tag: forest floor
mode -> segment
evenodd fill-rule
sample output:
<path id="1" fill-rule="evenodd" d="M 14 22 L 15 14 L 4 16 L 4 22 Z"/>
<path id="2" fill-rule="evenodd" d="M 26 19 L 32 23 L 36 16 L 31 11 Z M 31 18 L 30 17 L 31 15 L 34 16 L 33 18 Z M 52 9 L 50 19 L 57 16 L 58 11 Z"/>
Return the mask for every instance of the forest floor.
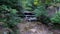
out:
<path id="1" fill-rule="evenodd" d="M 48 27 L 47 27 L 44 25 L 38 22 L 39 24 L 38 26 L 37 22 L 26 22 L 24 23 L 19 23 L 18 26 L 20 30 L 19 29 L 20 33 L 21 34 L 60 34 L 60 33 L 57 33 L 49 30 Z M 59 30 L 59 32 L 60 32 L 60 31 Z"/>

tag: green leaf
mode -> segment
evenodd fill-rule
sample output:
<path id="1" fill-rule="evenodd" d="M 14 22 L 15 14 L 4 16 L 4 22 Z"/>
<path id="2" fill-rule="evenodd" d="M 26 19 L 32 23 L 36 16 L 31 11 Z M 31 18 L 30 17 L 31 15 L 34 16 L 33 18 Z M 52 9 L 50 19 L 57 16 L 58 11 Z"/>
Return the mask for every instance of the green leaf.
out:
<path id="1" fill-rule="evenodd" d="M 17 12 L 17 10 L 15 9 L 11 9 L 10 11 L 11 13 L 16 14 Z"/>

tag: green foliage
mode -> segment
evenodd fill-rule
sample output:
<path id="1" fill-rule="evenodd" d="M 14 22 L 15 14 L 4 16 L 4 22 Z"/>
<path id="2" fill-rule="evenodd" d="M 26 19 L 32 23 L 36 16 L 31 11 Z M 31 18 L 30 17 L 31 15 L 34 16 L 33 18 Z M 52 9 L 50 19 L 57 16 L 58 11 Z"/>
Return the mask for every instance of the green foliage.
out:
<path id="1" fill-rule="evenodd" d="M 2 25 L 6 28 L 7 27 L 11 29 L 14 29 L 12 28 L 16 27 L 17 24 L 21 22 L 21 18 L 18 16 L 21 15 L 17 13 L 19 12 L 19 11 L 15 9 L 13 9 L 9 6 L 5 5 L 0 5 L 0 22 L 1 22 L 5 23 Z M 22 12 L 21 14 L 22 15 Z"/>
<path id="2" fill-rule="evenodd" d="M 43 14 L 43 15 L 47 15 L 47 12 L 45 8 L 43 7 L 45 6 L 39 6 L 41 7 L 36 7 L 38 8 L 33 11 L 35 13 L 36 17 L 38 17 Z"/>
<path id="3" fill-rule="evenodd" d="M 45 6 L 45 4 L 50 5 L 57 4 L 55 3 L 60 3 L 60 0 L 22 0 L 22 7 L 25 9 L 30 10 L 34 10 L 39 6 Z"/>
<path id="4" fill-rule="evenodd" d="M 11 9 L 11 11 L 10 9 L 11 13 L 16 14 L 17 12 L 17 10 L 15 9 Z"/>
<path id="5" fill-rule="evenodd" d="M 15 23 L 20 21 L 20 17 L 17 16 L 17 12 L 19 12 L 15 9 L 9 8 L 8 9 L 6 5 L 3 5 L 1 6 L 2 10 L 0 10 L 1 12 L 0 11 L 1 16 L 0 14 L 1 18 L 0 19 L 4 19 L 3 20 L 3 22 L 8 22 L 6 21 L 10 22 L 11 25 L 13 22 L 13 25 L 18 23 Z M 0 20 L 0 21 L 1 21 L 2 20 Z"/>
<path id="6" fill-rule="evenodd" d="M 26 10 L 32 11 L 33 9 L 32 10 L 33 6 L 33 0 L 22 0 L 22 7 Z"/>
<path id="7" fill-rule="evenodd" d="M 53 2 L 57 3 L 60 3 L 60 0 L 56 0 Z"/>
<path id="8" fill-rule="evenodd" d="M 60 25 L 60 12 L 57 12 L 54 17 L 51 18 L 52 23 L 59 23 Z"/>
<path id="9" fill-rule="evenodd" d="M 6 28 L 12 29 L 13 32 L 9 34 L 17 34 L 17 33 L 13 31 L 17 31 L 17 29 L 16 25 L 21 22 L 21 17 L 18 17 L 24 15 L 21 13 L 22 7 L 21 6 L 21 2 L 20 1 L 22 0 L 0 0 L 0 22 L 1 22 L 5 23 L 2 25 Z M 16 28 L 15 29 L 15 27 L 16 27 Z"/>
<path id="10" fill-rule="evenodd" d="M 58 12 L 51 18 L 50 17 L 51 23 L 55 26 L 52 28 L 56 29 L 60 29 L 60 11 Z"/>

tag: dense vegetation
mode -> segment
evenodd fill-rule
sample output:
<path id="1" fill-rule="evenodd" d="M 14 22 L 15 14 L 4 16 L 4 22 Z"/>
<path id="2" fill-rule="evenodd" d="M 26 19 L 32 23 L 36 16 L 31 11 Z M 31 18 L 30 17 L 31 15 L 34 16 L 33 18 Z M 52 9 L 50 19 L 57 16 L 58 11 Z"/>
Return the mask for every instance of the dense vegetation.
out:
<path id="1" fill-rule="evenodd" d="M 11 29 L 12 31 L 16 31 L 17 28 L 16 25 L 21 22 L 21 17 L 18 16 L 22 16 L 21 10 L 23 10 L 21 9 L 23 8 L 18 5 L 16 4 L 18 4 L 18 0 L 1 0 L 0 3 L 0 22 L 5 23 L 1 25 L 3 25 L 3 27 Z M 12 32 L 11 34 L 13 34 Z M 14 32 L 14 34 L 15 34 L 15 33 Z M 16 32 L 16 34 L 17 34 L 17 33 Z"/>
<path id="2" fill-rule="evenodd" d="M 46 16 L 48 15 L 48 11 L 47 11 L 50 6 L 53 6 L 53 7 L 60 7 L 59 3 L 60 4 L 60 0 L 0 0 L 0 22 L 3 22 L 4 24 L 3 23 L 4 27 L 7 27 L 13 30 L 14 27 L 19 23 L 21 22 L 21 17 L 20 16 L 23 16 L 22 12 L 26 10 L 26 11 L 32 11 L 36 15 L 36 17 L 38 17 L 39 21 L 43 23 L 48 24 L 51 23 L 50 25 L 53 24 L 57 23 L 57 24 L 60 24 L 60 12 L 59 11 L 57 11 L 57 13 L 55 12 L 55 14 L 53 15 L 53 17 Z M 58 10 L 59 10 L 59 9 Z"/>

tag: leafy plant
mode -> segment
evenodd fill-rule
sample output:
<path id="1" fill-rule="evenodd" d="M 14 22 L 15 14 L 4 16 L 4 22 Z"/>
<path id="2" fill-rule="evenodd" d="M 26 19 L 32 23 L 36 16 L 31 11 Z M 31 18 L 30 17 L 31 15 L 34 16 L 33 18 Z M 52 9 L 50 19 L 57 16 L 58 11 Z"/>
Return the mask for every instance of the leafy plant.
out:
<path id="1" fill-rule="evenodd" d="M 20 13 L 19 16 L 17 13 L 19 12 L 15 9 L 13 9 L 9 6 L 5 5 L 1 5 L 0 8 L 1 6 L 0 11 L 0 22 L 1 22 L 5 23 L 2 25 L 6 28 L 9 28 L 13 30 L 14 31 L 13 29 L 15 28 L 16 30 L 17 28 L 14 27 L 18 27 L 16 25 L 21 22 L 21 18 L 19 17 Z"/>
<path id="2" fill-rule="evenodd" d="M 52 23 L 59 23 L 60 25 L 60 12 L 57 12 L 54 17 L 51 18 Z"/>
<path id="3" fill-rule="evenodd" d="M 38 7 L 32 12 L 35 13 L 36 17 L 38 17 L 43 14 L 44 15 L 48 14 L 47 13 L 47 12 L 44 7 L 45 6 L 42 6 Z"/>

